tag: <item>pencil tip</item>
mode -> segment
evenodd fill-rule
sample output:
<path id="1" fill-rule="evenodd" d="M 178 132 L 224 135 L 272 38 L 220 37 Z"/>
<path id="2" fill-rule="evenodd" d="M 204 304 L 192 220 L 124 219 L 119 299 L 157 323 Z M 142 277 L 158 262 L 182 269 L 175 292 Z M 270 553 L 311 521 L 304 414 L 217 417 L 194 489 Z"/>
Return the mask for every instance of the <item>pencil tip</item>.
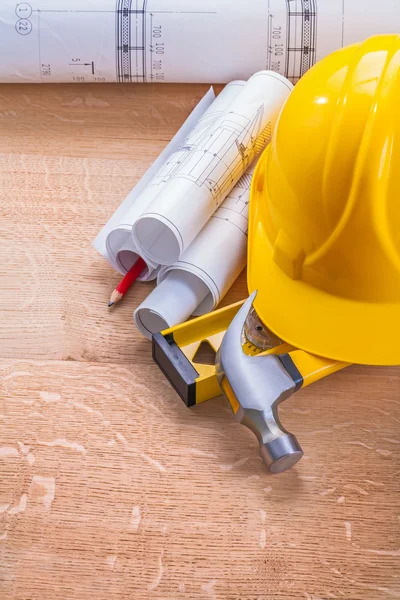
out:
<path id="1" fill-rule="evenodd" d="M 109 302 L 108 304 L 108 308 L 110 308 L 116 303 L 112 302 Z"/>

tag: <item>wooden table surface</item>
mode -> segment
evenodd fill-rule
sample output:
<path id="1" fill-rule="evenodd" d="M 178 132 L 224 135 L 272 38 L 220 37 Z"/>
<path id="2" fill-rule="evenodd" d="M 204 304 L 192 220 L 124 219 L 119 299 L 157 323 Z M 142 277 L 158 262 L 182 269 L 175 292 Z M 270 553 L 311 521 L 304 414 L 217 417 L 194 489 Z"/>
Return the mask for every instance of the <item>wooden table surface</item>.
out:
<path id="1" fill-rule="evenodd" d="M 107 312 L 106 303 L 119 277 L 90 246 L 95 235 L 176 131 L 208 86 L 4 86 L 0 87 L 1 330 L 0 335 L 0 596 L 2 600 L 69 600 L 216 599 L 220 600 L 323 599 L 381 600 L 400 597 L 399 477 L 400 473 L 400 369 L 354 367 L 298 393 L 281 407 L 282 422 L 297 435 L 306 455 L 296 468 L 280 476 L 270 476 L 260 462 L 254 435 L 234 421 L 222 398 L 190 410 L 186 408 L 152 362 L 149 342 L 141 338 L 132 324 L 132 310 L 151 290 L 151 285 L 138 285 L 114 312 Z M 243 298 L 247 293 L 243 276 L 223 303 Z"/>

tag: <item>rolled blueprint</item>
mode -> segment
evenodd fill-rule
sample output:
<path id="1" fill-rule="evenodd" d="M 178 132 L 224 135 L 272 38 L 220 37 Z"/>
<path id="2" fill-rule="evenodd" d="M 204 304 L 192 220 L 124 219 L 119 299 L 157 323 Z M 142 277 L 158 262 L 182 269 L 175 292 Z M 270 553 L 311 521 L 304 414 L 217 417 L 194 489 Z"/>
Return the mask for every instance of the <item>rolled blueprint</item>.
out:
<path id="1" fill-rule="evenodd" d="M 123 202 L 93 242 L 94 247 L 107 259 L 111 266 L 123 274 L 132 266 L 137 258 L 136 250 L 131 239 L 132 217 L 140 212 L 136 209 L 136 201 L 142 195 L 142 203 L 148 194 L 147 187 L 152 185 L 154 177 L 176 151 L 183 146 L 189 134 L 200 127 L 200 120 L 206 130 L 206 124 L 211 124 L 212 120 L 217 118 L 222 110 L 229 105 L 230 100 L 238 93 L 245 82 L 234 82 L 218 96 L 218 103 L 210 109 L 215 99 L 215 95 L 211 87 L 209 91 L 195 108 L 176 135 Z M 147 261 L 147 270 L 139 277 L 140 281 L 155 279 L 157 275 L 157 266 L 151 261 Z"/>
<path id="2" fill-rule="evenodd" d="M 143 303 L 138 307 L 134 313 L 134 320 L 140 332 L 149 339 L 151 339 L 152 334 L 168 328 L 173 325 L 186 321 L 189 317 L 203 301 L 209 293 L 208 287 L 199 277 L 188 271 L 174 270 L 167 274 L 162 283 L 158 285 Z"/>
<path id="3" fill-rule="evenodd" d="M 147 209 L 133 224 L 132 231 L 134 245 L 142 256 L 158 264 L 170 265 L 178 261 L 210 218 L 268 142 L 280 111 L 293 86 L 282 76 L 270 71 L 262 71 L 252 76 L 226 111 L 205 133 L 195 145 L 185 144 L 179 153 L 173 156 L 160 172 L 159 177 L 164 185 Z"/>
<path id="4" fill-rule="evenodd" d="M 127 273 L 133 266 L 137 260 L 139 255 L 145 260 L 147 267 L 146 271 L 140 276 L 139 280 L 148 280 L 153 279 L 157 276 L 159 263 L 146 256 L 143 256 L 132 239 L 131 233 L 132 227 L 137 220 L 144 212 L 165 185 L 166 181 L 163 174 L 170 164 L 178 164 L 188 147 L 194 148 L 201 144 L 202 140 L 214 123 L 226 112 L 233 101 L 244 87 L 246 82 L 242 81 L 234 81 L 227 85 L 196 123 L 193 128 L 177 150 L 163 163 L 152 179 L 139 195 L 136 195 L 136 188 L 131 192 L 132 202 L 128 200 L 130 207 L 125 213 L 121 222 L 108 233 L 106 240 L 106 249 L 117 269 L 122 273 Z"/>
<path id="5" fill-rule="evenodd" d="M 180 147 L 201 118 L 215 100 L 215 93 L 211 87 L 205 95 L 193 110 L 180 129 L 139 181 L 131 192 L 120 205 L 93 241 L 93 246 L 110 264 L 113 268 L 125 274 L 126 270 L 123 266 L 129 258 L 129 253 L 134 248 L 130 241 L 132 224 L 126 223 L 126 216 L 139 196 L 151 182 L 157 172 Z M 143 274 L 139 279 L 146 280 L 156 277 L 156 270 L 148 263 L 148 272 Z M 127 250 L 127 254 L 122 261 L 117 262 L 117 253 L 123 249 Z M 111 231 L 115 233 L 110 236 Z"/>
<path id="6" fill-rule="evenodd" d="M 116 269 L 123 274 L 127 274 L 137 261 L 139 257 L 136 247 L 134 245 L 131 234 L 131 226 L 125 223 L 119 225 L 118 228 L 111 231 L 106 240 L 107 255 L 111 256 Z M 148 259 L 143 259 L 147 266 L 137 279 L 139 281 L 150 281 L 156 279 L 159 271 L 159 265 Z"/>
<path id="7" fill-rule="evenodd" d="M 248 79 L 252 73 L 264 69 L 273 70 L 295 82 L 317 61 L 336 49 L 378 33 L 396 33 L 400 31 L 399 0 L 253 0 L 246 2 L 235 0 L 27 0 L 2 0 L 0 8 L 0 82 L 122 82 L 206 82 L 225 83 L 234 79 Z"/>
<path id="8" fill-rule="evenodd" d="M 240 180 L 221 206 L 215 213 L 179 261 L 169 267 L 164 267 L 160 272 L 158 278 L 158 286 L 134 312 L 134 320 L 141 333 L 150 339 L 151 334 L 184 322 L 192 315 L 202 315 L 214 309 L 240 274 L 246 264 L 248 220 L 248 209 L 251 180 L 254 169 L 253 166 Z"/>

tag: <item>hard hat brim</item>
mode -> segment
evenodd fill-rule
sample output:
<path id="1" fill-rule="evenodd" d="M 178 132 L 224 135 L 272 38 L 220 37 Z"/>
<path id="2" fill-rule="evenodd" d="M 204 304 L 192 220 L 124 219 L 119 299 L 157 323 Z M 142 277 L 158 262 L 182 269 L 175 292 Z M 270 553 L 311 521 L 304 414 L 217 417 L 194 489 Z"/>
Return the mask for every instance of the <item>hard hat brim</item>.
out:
<path id="1" fill-rule="evenodd" d="M 267 158 L 264 154 L 257 168 L 253 178 L 249 217 L 248 274 L 248 283 L 249 293 L 258 290 L 255 306 L 256 312 L 264 324 L 281 339 L 297 348 L 319 356 L 342 362 L 381 366 L 400 365 L 400 317 L 400 309 L 398 304 L 380 304 L 369 302 L 362 302 L 331 295 L 300 280 L 291 279 L 273 260 L 273 252 L 266 233 L 266 212 L 265 191 L 261 192 L 256 188 L 262 165 Z"/>

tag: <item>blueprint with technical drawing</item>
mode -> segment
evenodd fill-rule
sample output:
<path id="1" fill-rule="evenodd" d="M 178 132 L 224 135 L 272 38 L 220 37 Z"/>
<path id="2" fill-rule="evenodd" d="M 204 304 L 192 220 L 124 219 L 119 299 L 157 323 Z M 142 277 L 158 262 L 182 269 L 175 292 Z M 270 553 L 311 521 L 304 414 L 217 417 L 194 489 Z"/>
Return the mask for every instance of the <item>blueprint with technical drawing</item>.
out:
<path id="1" fill-rule="evenodd" d="M 156 278 L 159 285 L 135 313 L 135 321 L 141 331 L 149 337 L 152 327 L 162 322 L 168 325 L 174 325 L 185 320 L 192 314 L 203 314 L 215 308 L 244 267 L 246 258 L 249 194 L 254 160 L 268 144 L 280 111 L 294 86 L 287 80 L 272 71 L 262 71 L 252 76 L 247 82 L 237 80 L 227 85 L 215 100 L 213 90 L 209 91 L 169 145 L 112 217 L 94 241 L 94 246 L 115 268 L 124 274 L 131 269 L 141 255 L 147 266 L 140 279 L 144 281 Z M 133 234 L 137 225 L 150 216 L 151 223 L 147 230 L 147 236 L 154 234 L 154 223 L 156 228 L 151 247 L 159 245 L 160 255 L 156 257 L 144 252 L 141 242 Z M 172 234 L 164 239 L 157 227 L 167 223 Z"/>
<path id="2" fill-rule="evenodd" d="M 152 333 L 174 326 L 187 320 L 190 316 L 204 314 L 214 309 L 239 275 L 246 263 L 248 213 L 252 168 L 247 170 L 268 143 L 281 110 L 293 87 L 288 80 L 271 71 L 261 71 L 252 76 L 244 85 L 233 84 L 230 94 L 234 96 L 222 115 L 207 128 L 198 126 L 178 151 L 166 161 L 152 181 L 151 185 L 160 186 L 159 191 L 147 208 L 132 225 L 133 244 L 140 256 L 161 265 L 157 279 L 158 285 L 134 312 L 134 320 L 140 332 L 150 339 Z M 222 93 L 230 90 L 231 83 Z"/>
<path id="3" fill-rule="evenodd" d="M 144 212 L 134 223 L 132 233 L 134 244 L 142 256 L 161 265 L 170 265 L 177 261 L 187 249 L 270 139 L 273 128 L 282 107 L 293 87 L 288 80 L 271 71 L 261 71 L 251 77 L 224 113 L 208 129 L 200 130 L 197 138 L 183 145 L 180 152 L 174 154 L 157 176 L 163 187 Z"/>
<path id="4" fill-rule="evenodd" d="M 141 333 L 150 339 L 152 333 L 169 328 L 185 321 L 192 315 L 202 315 L 214 310 L 246 265 L 247 245 L 248 213 L 251 181 L 254 169 L 254 165 L 242 177 L 221 206 L 202 230 L 180 260 L 171 266 L 162 268 L 158 275 L 156 287 L 134 312 L 134 322 Z"/>
<path id="5" fill-rule="evenodd" d="M 119 0 L 30 0 L 26 2 L 2 0 L 0 7 L 0 82 L 121 82 L 204 82 L 225 83 L 234 79 L 246 79 L 256 71 L 266 69 L 275 71 L 295 82 L 317 61 L 336 49 L 378 33 L 398 33 L 400 29 L 400 13 L 398 0 Z"/>
<path id="6" fill-rule="evenodd" d="M 166 172 L 170 172 L 170 165 L 178 164 L 185 156 L 186 148 L 195 148 L 215 121 L 225 113 L 231 103 L 245 85 L 246 81 L 234 81 L 227 85 L 215 99 L 214 90 L 210 90 L 195 109 L 172 141 L 128 196 L 100 233 L 94 243 L 97 250 L 105 256 L 112 266 L 125 275 L 136 261 L 138 256 L 138 251 L 131 238 L 132 226 L 148 207 L 151 202 L 160 192 L 167 181 Z M 147 270 L 140 276 L 140 280 L 156 279 L 158 263 L 145 258 Z"/>
<path id="7" fill-rule="evenodd" d="M 158 276 L 158 282 L 161 283 L 170 272 L 176 270 L 182 270 L 195 275 L 207 285 L 209 293 L 193 313 L 196 316 L 204 314 L 214 309 L 220 302 L 246 265 L 247 250 L 248 219 L 251 181 L 255 166 L 252 166 L 242 177 L 187 250 L 174 265 L 162 268 Z"/>

